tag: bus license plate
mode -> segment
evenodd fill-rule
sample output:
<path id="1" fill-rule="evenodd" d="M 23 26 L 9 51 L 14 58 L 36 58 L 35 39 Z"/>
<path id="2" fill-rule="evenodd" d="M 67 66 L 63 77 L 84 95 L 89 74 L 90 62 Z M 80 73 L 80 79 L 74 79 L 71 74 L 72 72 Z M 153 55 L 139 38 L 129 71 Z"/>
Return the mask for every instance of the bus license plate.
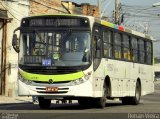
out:
<path id="1" fill-rule="evenodd" d="M 58 92 L 58 87 L 46 87 L 46 91 L 49 92 Z"/>

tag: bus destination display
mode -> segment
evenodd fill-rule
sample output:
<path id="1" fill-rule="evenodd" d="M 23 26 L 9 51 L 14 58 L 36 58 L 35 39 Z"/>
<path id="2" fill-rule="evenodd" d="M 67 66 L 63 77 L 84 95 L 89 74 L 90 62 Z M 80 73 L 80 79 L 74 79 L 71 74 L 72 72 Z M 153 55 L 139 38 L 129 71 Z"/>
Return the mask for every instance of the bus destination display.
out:
<path id="1" fill-rule="evenodd" d="M 24 27 L 54 27 L 52 26 L 57 27 L 89 27 L 89 23 L 87 19 L 71 18 L 56 18 L 52 17 L 54 18 L 50 17 L 52 18 L 31 18 L 23 19 L 22 22 L 21 26 Z"/>

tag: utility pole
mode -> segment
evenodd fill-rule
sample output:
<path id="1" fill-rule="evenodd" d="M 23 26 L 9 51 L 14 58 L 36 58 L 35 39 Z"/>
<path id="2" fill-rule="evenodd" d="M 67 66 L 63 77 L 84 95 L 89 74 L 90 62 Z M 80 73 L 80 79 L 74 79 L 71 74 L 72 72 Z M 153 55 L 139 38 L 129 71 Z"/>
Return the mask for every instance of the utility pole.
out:
<path id="1" fill-rule="evenodd" d="M 115 24 L 119 24 L 120 18 L 120 11 L 119 10 L 120 0 L 115 0 Z"/>

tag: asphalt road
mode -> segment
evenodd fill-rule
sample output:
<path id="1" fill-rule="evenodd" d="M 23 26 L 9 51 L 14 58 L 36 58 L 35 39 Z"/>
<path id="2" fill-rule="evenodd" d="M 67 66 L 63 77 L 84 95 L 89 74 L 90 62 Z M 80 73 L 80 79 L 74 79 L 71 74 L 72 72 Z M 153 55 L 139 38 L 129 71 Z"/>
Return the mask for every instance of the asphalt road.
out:
<path id="1" fill-rule="evenodd" d="M 11 104 L 5 105 L 0 105 L 0 119 L 160 119 L 160 92 L 159 87 L 157 91 L 157 88 L 154 93 L 147 95 L 142 97 L 139 105 L 124 105 L 119 101 L 107 101 L 106 106 L 104 109 L 90 108 L 86 108 L 82 107 L 77 103 L 76 102 L 72 104 L 58 104 L 52 103 L 52 105 L 50 109 L 46 110 L 41 110 L 37 104 L 27 103 L 29 104 L 15 104 L 9 105 Z"/>

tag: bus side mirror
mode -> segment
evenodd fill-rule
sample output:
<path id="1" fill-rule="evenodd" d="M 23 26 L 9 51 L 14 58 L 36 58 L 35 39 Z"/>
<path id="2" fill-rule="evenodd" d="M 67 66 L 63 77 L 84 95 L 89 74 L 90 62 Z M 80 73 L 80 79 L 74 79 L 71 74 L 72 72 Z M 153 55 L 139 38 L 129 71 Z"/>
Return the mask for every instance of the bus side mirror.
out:
<path id="1" fill-rule="evenodd" d="M 14 49 L 18 54 L 19 52 L 19 44 L 17 36 L 17 34 L 13 34 L 12 41 L 12 45 Z"/>
<path id="2" fill-rule="evenodd" d="M 18 38 L 16 33 L 15 35 L 15 32 L 21 29 L 20 27 L 19 27 L 15 29 L 13 33 L 14 33 L 12 38 L 12 45 L 14 49 L 18 54 L 20 50 L 19 49 L 19 43 Z"/>

